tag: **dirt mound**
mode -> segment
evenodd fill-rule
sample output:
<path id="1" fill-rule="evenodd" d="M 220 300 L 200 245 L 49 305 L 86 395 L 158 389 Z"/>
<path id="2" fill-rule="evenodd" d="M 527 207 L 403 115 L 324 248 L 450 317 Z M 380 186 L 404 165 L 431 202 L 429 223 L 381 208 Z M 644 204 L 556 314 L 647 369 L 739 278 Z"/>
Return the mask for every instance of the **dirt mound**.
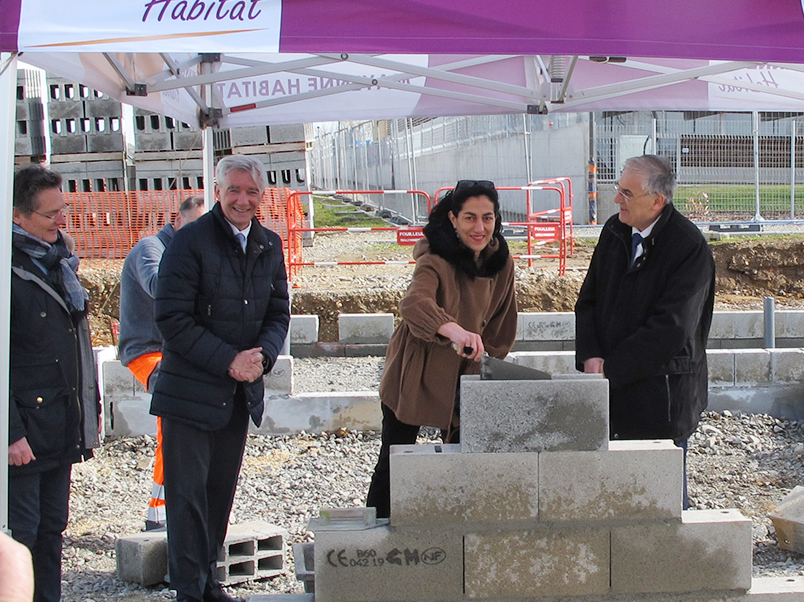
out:
<path id="1" fill-rule="evenodd" d="M 775 297 L 778 307 L 804 307 L 804 236 L 775 236 L 758 238 L 738 238 L 712 243 L 717 273 L 717 309 L 759 309 L 765 296 Z M 305 267 L 292 289 L 292 313 L 319 315 L 320 341 L 338 340 L 337 319 L 340 313 L 397 313 L 398 302 L 405 292 L 412 270 L 411 265 L 352 265 L 321 268 Z M 517 298 L 519 310 L 525 312 L 550 311 L 572 311 L 593 248 L 592 244 L 577 244 L 566 276 L 558 276 L 557 260 L 540 260 L 537 265 L 528 268 L 522 260 L 517 270 Z M 119 282 L 122 260 L 83 261 L 80 271 L 81 280 L 89 292 L 92 310 L 91 321 L 94 345 L 109 345 L 117 342 L 114 326 L 119 320 Z M 364 240 L 359 260 L 366 261 L 387 260 L 409 255 L 409 249 L 402 249 L 392 257 L 387 247 L 374 251 Z"/>

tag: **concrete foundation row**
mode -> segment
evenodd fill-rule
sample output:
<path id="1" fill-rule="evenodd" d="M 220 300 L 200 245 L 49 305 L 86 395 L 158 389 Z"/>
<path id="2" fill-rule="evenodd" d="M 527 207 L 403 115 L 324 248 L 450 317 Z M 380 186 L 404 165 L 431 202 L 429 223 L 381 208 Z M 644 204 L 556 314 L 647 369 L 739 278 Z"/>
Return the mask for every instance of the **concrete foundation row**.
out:
<path id="1" fill-rule="evenodd" d="M 291 354 L 297 357 L 313 355 L 384 355 L 385 348 L 394 330 L 394 314 L 342 314 L 338 315 L 339 343 L 319 343 L 319 318 L 314 315 L 292 315 L 290 331 Z M 570 312 L 540 312 L 536 313 L 520 313 L 518 317 L 517 334 L 514 350 L 574 350 L 575 326 L 574 314 Z M 755 348 L 764 346 L 764 315 L 762 311 L 715 311 L 708 344 L 709 349 L 734 348 Z M 774 327 L 775 347 L 804 347 L 804 312 L 795 310 L 781 310 L 774 313 Z"/>
<path id="2" fill-rule="evenodd" d="M 709 367 L 709 408 L 718 411 L 725 410 L 768 413 L 777 417 L 799 420 L 804 419 L 804 409 L 799 402 L 804 396 L 804 348 L 778 349 L 711 349 L 707 352 Z M 378 391 L 299 393 L 294 392 L 294 357 L 280 356 L 271 374 L 266 377 L 265 411 L 262 426 L 252 432 L 264 434 L 285 434 L 303 431 L 314 433 L 342 428 L 362 430 L 379 430 L 381 420 Z M 116 360 L 113 347 L 98 351 L 98 362 L 105 414 L 106 435 L 113 437 L 155 434 L 155 418 L 149 414 L 150 397 L 131 373 Z M 574 351 L 528 351 L 509 353 L 508 361 L 557 375 L 575 373 Z"/>

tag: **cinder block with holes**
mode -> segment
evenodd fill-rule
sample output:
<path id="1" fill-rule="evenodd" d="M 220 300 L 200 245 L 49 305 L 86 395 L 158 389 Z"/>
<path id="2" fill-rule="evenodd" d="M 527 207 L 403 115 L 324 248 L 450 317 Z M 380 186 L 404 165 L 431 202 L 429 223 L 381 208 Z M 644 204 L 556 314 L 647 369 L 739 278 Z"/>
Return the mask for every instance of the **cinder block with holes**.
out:
<path id="1" fill-rule="evenodd" d="M 252 521 L 229 526 L 226 538 L 218 559 L 218 578 L 221 583 L 228 585 L 272 577 L 285 572 L 285 543 L 288 533 L 280 527 L 261 521 Z"/>

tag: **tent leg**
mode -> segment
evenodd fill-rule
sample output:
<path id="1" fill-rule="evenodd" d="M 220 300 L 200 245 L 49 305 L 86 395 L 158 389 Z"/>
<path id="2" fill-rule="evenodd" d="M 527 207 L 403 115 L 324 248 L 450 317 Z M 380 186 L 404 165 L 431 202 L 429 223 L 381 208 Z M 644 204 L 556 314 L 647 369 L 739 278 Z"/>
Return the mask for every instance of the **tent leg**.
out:
<path id="1" fill-rule="evenodd" d="M 210 211 L 214 203 L 214 150 L 213 129 L 211 126 L 207 126 L 202 129 L 202 152 L 203 160 L 202 164 L 204 188 L 204 199 L 206 211 Z"/>
<path id="2" fill-rule="evenodd" d="M 10 290 L 11 237 L 15 132 L 17 65 L 16 55 L 4 53 L 0 55 L 0 104 L 6 117 L 0 119 L 0 164 L 2 170 L 0 198 L 6 199 L 1 211 L 7 226 L 0 227 L 0 263 L 7 278 L 5 287 L 0 293 L 0 315 L 5 316 L 0 322 L 0 482 L 3 486 L 0 490 L 0 530 L 8 531 L 8 462 L 9 398 Z"/>

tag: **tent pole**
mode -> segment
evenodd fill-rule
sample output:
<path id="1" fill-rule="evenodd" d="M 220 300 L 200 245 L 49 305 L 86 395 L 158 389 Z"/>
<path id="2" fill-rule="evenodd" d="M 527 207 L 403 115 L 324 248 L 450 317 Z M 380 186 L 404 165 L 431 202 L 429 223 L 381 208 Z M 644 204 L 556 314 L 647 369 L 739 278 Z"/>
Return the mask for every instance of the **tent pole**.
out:
<path id="1" fill-rule="evenodd" d="M 0 321 L 0 481 L 4 486 L 0 494 L 0 531 L 8 531 L 8 467 L 9 397 L 10 295 L 11 234 L 12 212 L 14 157 L 17 63 L 16 54 L 3 53 L 0 57 L 0 103 L 7 117 L 0 119 L 0 165 L 5 166 L 2 170 L 5 175 L 0 179 L 3 183 L 1 195 L 7 200 L 2 210 L 3 220 L 7 224 L 0 229 L 0 265 L 4 266 L 5 279 L 6 285 L 0 294 L 0 315 L 7 317 Z"/>
<path id="2" fill-rule="evenodd" d="M 214 203 L 214 151 L 213 128 L 209 125 L 202 128 L 202 171 L 204 186 L 204 201 L 206 211 L 210 211 Z"/>

